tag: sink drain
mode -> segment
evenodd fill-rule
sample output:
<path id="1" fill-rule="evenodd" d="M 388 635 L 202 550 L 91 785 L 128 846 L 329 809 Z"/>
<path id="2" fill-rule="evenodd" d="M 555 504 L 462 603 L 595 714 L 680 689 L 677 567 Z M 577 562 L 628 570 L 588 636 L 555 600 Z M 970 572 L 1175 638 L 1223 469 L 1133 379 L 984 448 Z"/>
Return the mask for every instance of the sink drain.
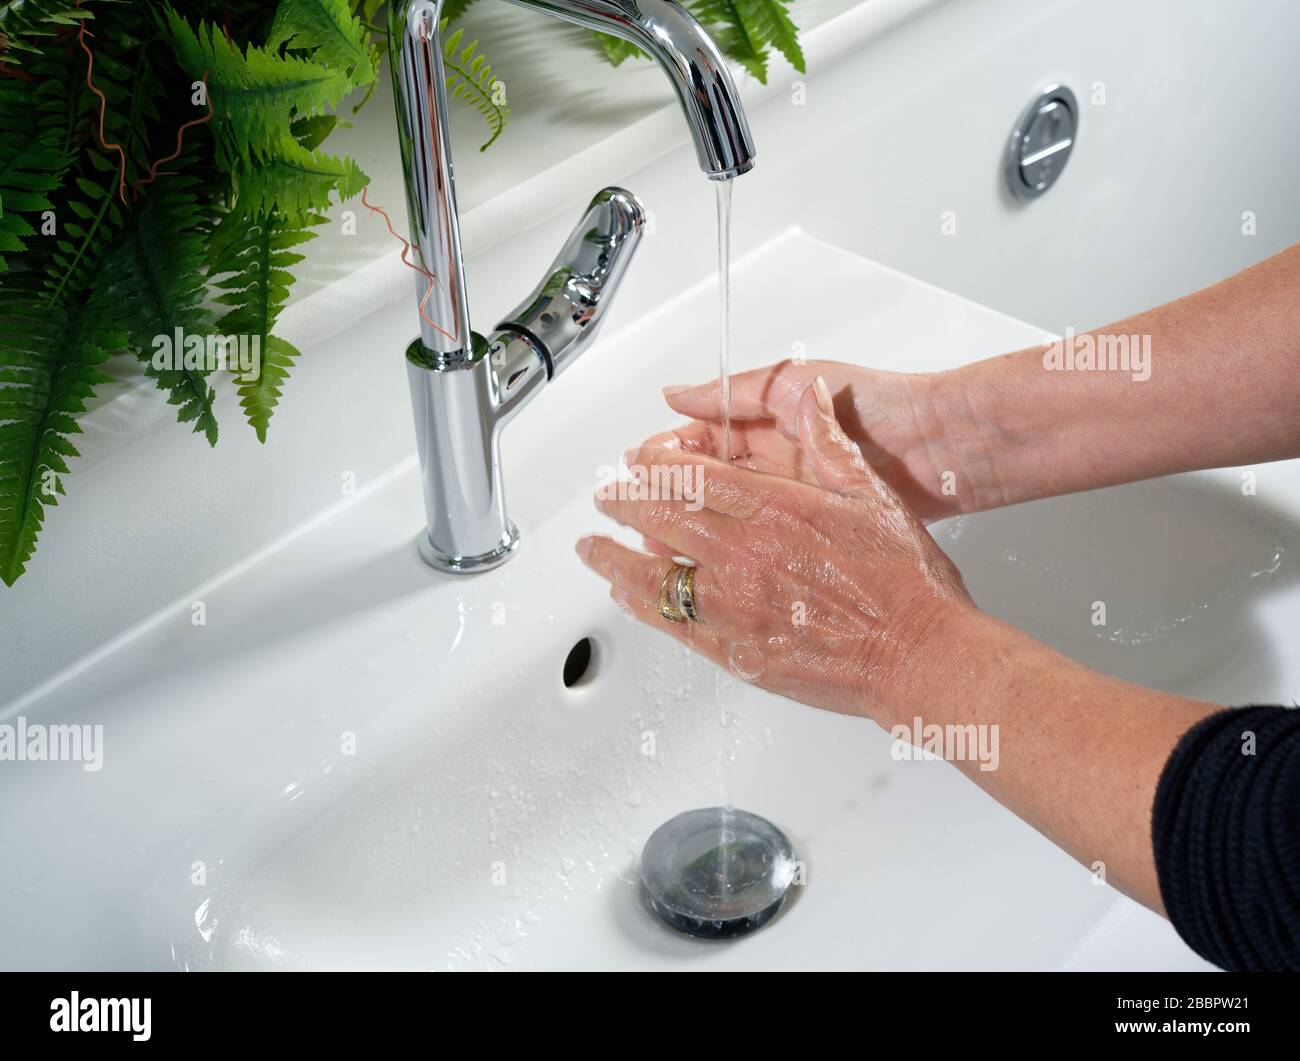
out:
<path id="1" fill-rule="evenodd" d="M 562 676 L 564 687 L 571 688 L 589 682 L 595 673 L 594 663 L 597 653 L 594 641 L 589 637 L 583 637 L 571 648 L 564 662 Z"/>
<path id="2" fill-rule="evenodd" d="M 768 820 L 748 812 L 731 808 L 713 807 L 681 813 L 659 827 L 647 842 L 641 858 L 641 893 L 649 909 L 676 930 L 698 938 L 727 939 L 743 936 L 760 928 L 779 912 L 794 881 L 797 866 L 795 850 L 787 837 Z"/>

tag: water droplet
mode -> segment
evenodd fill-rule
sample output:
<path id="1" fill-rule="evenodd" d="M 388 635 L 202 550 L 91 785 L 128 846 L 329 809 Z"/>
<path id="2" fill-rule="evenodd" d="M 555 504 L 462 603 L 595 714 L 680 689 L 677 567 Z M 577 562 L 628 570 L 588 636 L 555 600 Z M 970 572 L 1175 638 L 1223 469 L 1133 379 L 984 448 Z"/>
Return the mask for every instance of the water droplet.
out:
<path id="1" fill-rule="evenodd" d="M 761 676 L 764 669 L 764 662 L 761 650 L 751 643 L 741 641 L 731 647 L 728 658 L 729 669 L 735 676 L 746 682 L 756 682 Z"/>

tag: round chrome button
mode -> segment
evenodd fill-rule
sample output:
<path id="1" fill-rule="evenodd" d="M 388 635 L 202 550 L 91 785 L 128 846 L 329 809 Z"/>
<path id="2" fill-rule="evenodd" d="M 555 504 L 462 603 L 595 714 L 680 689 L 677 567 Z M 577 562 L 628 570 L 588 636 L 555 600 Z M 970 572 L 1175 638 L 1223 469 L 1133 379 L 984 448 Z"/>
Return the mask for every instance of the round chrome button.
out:
<path id="1" fill-rule="evenodd" d="M 1078 107 L 1074 94 L 1063 85 L 1050 84 L 1022 112 L 1009 138 L 1004 169 L 1007 184 L 1014 197 L 1027 200 L 1040 196 L 1058 179 L 1070 155 L 1077 137 Z"/>

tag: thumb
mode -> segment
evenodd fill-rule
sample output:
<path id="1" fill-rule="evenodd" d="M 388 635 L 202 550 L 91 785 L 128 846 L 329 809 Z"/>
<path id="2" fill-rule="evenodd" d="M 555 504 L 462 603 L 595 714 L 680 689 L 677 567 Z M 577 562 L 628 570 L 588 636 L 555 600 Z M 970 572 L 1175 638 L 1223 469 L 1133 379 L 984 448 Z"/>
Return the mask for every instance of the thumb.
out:
<path id="1" fill-rule="evenodd" d="M 797 441 L 819 485 L 823 488 L 843 495 L 878 499 L 891 493 L 886 485 L 864 459 L 860 449 L 845 433 L 836 418 L 829 388 L 822 376 L 818 375 L 802 394 L 797 411 Z"/>

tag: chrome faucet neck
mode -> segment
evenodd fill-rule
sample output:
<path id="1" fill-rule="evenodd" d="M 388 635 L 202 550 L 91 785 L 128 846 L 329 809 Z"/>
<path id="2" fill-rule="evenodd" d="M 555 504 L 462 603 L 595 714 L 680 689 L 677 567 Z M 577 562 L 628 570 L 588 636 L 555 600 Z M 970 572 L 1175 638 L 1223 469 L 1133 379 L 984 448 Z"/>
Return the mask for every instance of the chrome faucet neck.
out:
<path id="1" fill-rule="evenodd" d="M 395 95 L 413 258 L 423 271 L 416 284 L 420 301 L 420 337 L 428 350 L 452 362 L 470 356 L 472 344 L 452 162 L 440 26 L 444 0 L 396 0 L 390 6 L 390 62 L 396 90 Z"/>
<path id="2" fill-rule="evenodd" d="M 420 334 L 406 352 L 428 522 L 420 552 L 431 565 L 450 572 L 484 571 L 507 560 L 518 543 L 518 533 L 506 515 L 499 446 L 501 427 L 547 382 L 588 348 L 638 244 L 646 215 L 634 196 L 618 188 L 605 189 L 595 197 L 541 285 L 484 340 L 470 325 L 449 132 L 441 25 L 445 0 L 391 0 L 389 44 L 396 107 L 419 304 Z M 508 0 L 579 25 L 607 32 L 636 44 L 658 62 L 672 82 L 692 136 L 701 170 L 712 180 L 730 179 L 753 167 L 754 148 L 739 97 L 721 52 L 696 20 L 674 0 Z"/>

